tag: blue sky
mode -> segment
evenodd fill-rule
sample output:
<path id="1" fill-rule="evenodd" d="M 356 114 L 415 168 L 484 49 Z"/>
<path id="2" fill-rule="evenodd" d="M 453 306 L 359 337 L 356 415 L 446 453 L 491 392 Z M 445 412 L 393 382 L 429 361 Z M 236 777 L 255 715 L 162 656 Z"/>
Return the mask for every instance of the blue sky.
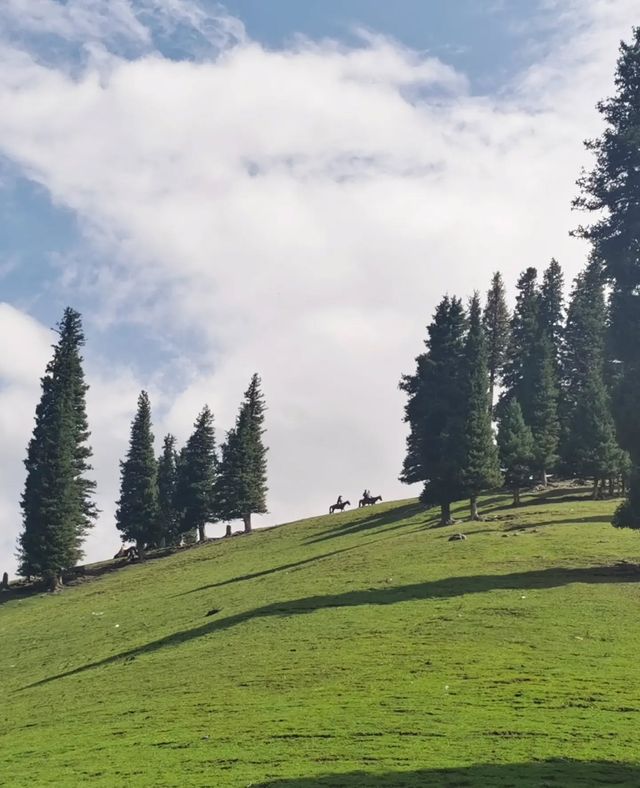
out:
<path id="1" fill-rule="evenodd" d="M 475 288 L 483 292 L 498 267 L 511 288 L 520 269 L 559 258 L 569 282 L 585 261 L 586 248 L 567 233 L 577 220 L 570 210 L 577 174 L 589 161 L 581 141 L 602 129 L 594 104 L 611 91 L 617 45 L 637 20 L 636 0 L 398 0 L 229 0 L 226 6 L 194 0 L 8 0 L 0 5 L 0 266 L 0 557 L 9 566 L 20 524 L 19 496 L 24 480 L 22 463 L 52 337 L 50 330 L 68 303 L 84 313 L 90 421 L 101 518 L 87 545 L 90 559 L 115 552 L 114 508 L 118 492 L 118 461 L 126 450 L 130 420 L 140 388 L 150 391 L 157 442 L 170 430 L 183 442 L 205 401 L 215 413 L 219 439 L 230 426 L 251 373 L 260 372 L 269 406 L 270 510 L 264 525 L 322 511 L 338 493 L 355 497 L 365 486 L 388 499 L 413 494 L 397 481 L 405 444 L 399 376 L 410 370 L 435 304 L 446 290 L 468 298 Z"/>
<path id="2" fill-rule="evenodd" d="M 350 47 L 360 43 L 357 31 L 362 28 L 389 36 L 417 51 L 435 55 L 468 76 L 472 92 L 480 94 L 499 92 L 510 79 L 532 59 L 535 46 L 544 46 L 543 15 L 534 3 L 523 0 L 500 2 L 496 0 L 400 0 L 396 4 L 382 0 L 287 0 L 231 0 L 223 6 L 243 22 L 248 36 L 270 48 L 279 49 L 290 45 L 301 35 L 317 40 L 330 37 Z M 64 206 L 52 202 L 50 193 L 9 160 L 0 160 L 0 214 L 4 228 L 0 240 L 0 278 L 5 299 L 26 309 L 45 324 L 54 325 L 70 296 L 69 289 L 61 286 L 58 275 L 61 258 L 74 257 L 89 253 L 74 214 Z M 120 358 L 130 355 L 131 363 L 148 368 L 156 363 L 164 348 L 148 336 L 139 336 L 134 349 L 129 344 L 129 328 L 119 325 L 100 346 L 108 355 L 111 351 Z M 24 36 L 32 43 L 36 56 L 54 61 L 83 47 L 84 42 L 66 42 L 55 36 Z M 160 37 L 161 50 L 173 59 L 192 57 L 193 34 L 175 30 L 173 35 Z M 91 309 L 93 302 L 82 293 L 78 307 Z M 116 48 L 133 56 L 136 50 L 120 42 Z M 211 9 L 220 8 L 219 4 L 207 2 L 202 7 Z"/>

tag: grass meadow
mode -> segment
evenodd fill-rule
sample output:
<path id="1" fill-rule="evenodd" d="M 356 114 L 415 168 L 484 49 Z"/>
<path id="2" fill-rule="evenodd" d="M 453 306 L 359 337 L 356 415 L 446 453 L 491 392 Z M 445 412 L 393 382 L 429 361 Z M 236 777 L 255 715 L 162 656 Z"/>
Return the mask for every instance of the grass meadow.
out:
<path id="1" fill-rule="evenodd" d="M 0 594 L 0 784 L 6 786 L 206 786 L 318 788 L 457 786 L 640 786 L 640 569 L 640 535 L 608 525 L 615 502 L 580 499 L 575 490 L 552 490 L 548 494 L 525 497 L 523 506 L 512 510 L 508 496 L 490 495 L 481 502 L 486 521 L 436 528 L 436 516 L 411 499 L 304 521 L 218 541 L 81 580 L 56 595 L 11 593 Z M 468 535 L 466 541 L 447 541 L 458 530 Z"/>

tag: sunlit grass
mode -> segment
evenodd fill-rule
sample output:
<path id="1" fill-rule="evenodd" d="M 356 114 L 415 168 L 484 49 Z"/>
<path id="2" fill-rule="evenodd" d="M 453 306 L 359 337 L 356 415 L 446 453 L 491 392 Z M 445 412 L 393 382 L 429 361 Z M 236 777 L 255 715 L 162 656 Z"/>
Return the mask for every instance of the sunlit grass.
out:
<path id="1" fill-rule="evenodd" d="M 640 644 L 640 574 L 632 563 L 640 554 L 640 536 L 608 525 L 615 503 L 543 496 L 514 511 L 505 496 L 489 496 L 483 503 L 487 521 L 437 529 L 433 514 L 411 500 L 320 518 L 218 542 L 108 574 L 57 594 L 14 599 L 0 606 L 0 784 L 10 786 L 140 785 L 145 786 L 310 786 L 543 785 L 640 785 L 640 686 L 636 678 Z M 465 542 L 446 541 L 460 529 L 469 536 Z"/>

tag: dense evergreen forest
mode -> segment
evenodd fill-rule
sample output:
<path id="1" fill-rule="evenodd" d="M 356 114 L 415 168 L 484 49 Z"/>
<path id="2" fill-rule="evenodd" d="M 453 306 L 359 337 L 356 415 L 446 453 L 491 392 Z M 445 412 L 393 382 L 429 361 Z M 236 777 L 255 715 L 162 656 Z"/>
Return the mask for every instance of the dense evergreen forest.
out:
<path id="1" fill-rule="evenodd" d="M 594 157 L 593 168 L 580 176 L 574 207 L 594 218 L 573 232 L 590 243 L 590 255 L 566 297 L 562 268 L 552 259 L 541 274 L 531 266 L 518 277 L 514 307 L 508 308 L 502 274 L 495 272 L 483 302 L 476 292 L 467 305 L 456 295 L 445 295 L 437 306 L 413 374 L 404 375 L 399 385 L 406 394 L 407 452 L 400 478 L 407 483 L 422 482 L 421 502 L 440 507 L 442 524 L 451 523 L 451 502 L 468 497 L 471 518 L 479 519 L 478 496 L 485 491 L 506 485 L 518 506 L 522 488 L 548 484 L 550 477 L 591 482 L 593 498 L 625 494 L 612 523 L 619 527 L 640 528 L 640 165 L 640 28 L 635 29 L 630 43 L 621 43 L 613 96 L 597 105 L 606 125 L 602 136 L 585 144 Z M 204 540 L 206 523 L 243 519 L 245 531 L 251 531 L 251 514 L 266 512 L 266 449 L 263 442 L 265 405 L 259 377 L 254 375 L 222 447 L 216 447 L 213 415 L 206 405 L 197 417 L 190 438 L 178 451 L 173 435 L 165 435 L 161 457 L 155 457 L 150 402 L 146 392 L 140 393 L 128 450 L 121 464 L 121 489 L 116 524 L 124 540 L 135 541 L 140 553 L 151 547 Z M 81 559 L 83 539 L 96 518 L 82 358 L 84 339 L 80 315 L 68 307 L 58 327 L 58 341 L 42 381 L 42 392 L 25 462 L 27 475 L 22 501 L 23 530 L 19 540 L 20 573 L 43 578 L 55 589 L 61 582 L 61 572 Z"/>
<path id="2" fill-rule="evenodd" d="M 640 221 L 640 27 L 634 30 L 631 44 L 622 43 L 615 77 L 616 95 L 597 106 L 607 125 L 601 138 L 584 143 L 595 156 L 595 167 L 580 176 L 574 208 L 595 214 L 594 223 L 576 228 L 574 235 L 590 240 L 591 252 L 586 265 L 575 280 L 565 309 L 563 274 L 558 261 L 551 260 L 540 281 L 536 268 L 529 267 L 518 277 L 515 307 L 510 315 L 500 272 L 493 276 L 482 315 L 477 292 L 466 309 L 460 297 L 445 295 L 437 307 L 425 339 L 426 351 L 417 357 L 415 373 L 403 376 L 399 386 L 407 395 L 405 419 L 410 428 L 401 479 L 408 483 L 423 482 L 422 502 L 440 506 L 442 524 L 450 522 L 450 502 L 468 496 L 472 518 L 478 518 L 477 494 L 503 483 L 511 489 L 517 506 L 521 489 L 534 483 L 546 486 L 550 475 L 593 482 L 593 498 L 621 492 L 627 496 L 615 513 L 614 526 L 640 528 Z M 501 390 L 496 405 L 493 400 L 498 385 Z M 497 442 L 491 424 L 497 421 Z"/>

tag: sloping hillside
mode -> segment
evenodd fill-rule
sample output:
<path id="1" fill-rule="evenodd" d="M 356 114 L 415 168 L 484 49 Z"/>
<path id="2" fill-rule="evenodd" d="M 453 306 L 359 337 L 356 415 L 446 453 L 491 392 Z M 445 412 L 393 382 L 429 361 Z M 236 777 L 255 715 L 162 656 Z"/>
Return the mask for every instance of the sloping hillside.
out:
<path id="1" fill-rule="evenodd" d="M 0 595 L 0 784 L 10 786 L 297 786 L 509 786 L 640 785 L 640 687 L 637 676 L 640 647 L 640 573 L 632 563 L 640 554 L 640 536 L 608 525 L 614 503 L 578 501 L 557 491 L 513 511 L 500 495 L 483 501 L 487 521 L 442 529 L 412 500 L 306 521 L 211 544 L 126 568 L 64 590 L 63 594 L 8 600 Z M 469 535 L 465 542 L 447 541 L 459 529 Z"/>

